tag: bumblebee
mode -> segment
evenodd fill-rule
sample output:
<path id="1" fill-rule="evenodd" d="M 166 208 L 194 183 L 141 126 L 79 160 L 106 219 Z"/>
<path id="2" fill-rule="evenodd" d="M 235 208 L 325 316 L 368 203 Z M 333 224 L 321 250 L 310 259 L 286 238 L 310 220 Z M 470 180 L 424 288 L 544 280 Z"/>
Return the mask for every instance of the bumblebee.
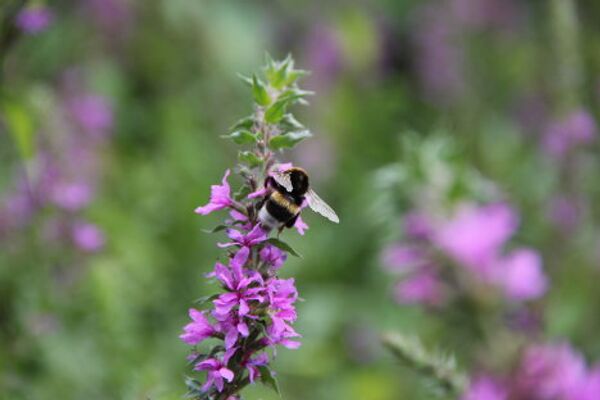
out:
<path id="1" fill-rule="evenodd" d="M 268 190 L 268 194 L 263 202 L 259 207 L 258 219 L 264 229 L 269 230 L 276 228 L 280 231 L 285 227 L 289 228 L 293 227 L 298 217 L 305 202 L 314 211 L 320 214 L 335 223 L 339 223 L 339 218 L 330 206 L 329 206 L 310 188 L 308 175 L 303 168 L 294 167 L 281 172 L 271 173 L 265 181 L 265 185 Z"/>

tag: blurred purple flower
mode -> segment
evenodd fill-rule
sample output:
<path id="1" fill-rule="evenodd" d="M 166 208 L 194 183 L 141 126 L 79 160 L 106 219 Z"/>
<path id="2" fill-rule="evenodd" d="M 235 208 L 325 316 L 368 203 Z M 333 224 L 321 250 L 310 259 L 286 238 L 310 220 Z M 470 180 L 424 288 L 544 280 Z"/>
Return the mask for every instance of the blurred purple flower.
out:
<path id="1" fill-rule="evenodd" d="M 216 334 L 216 330 L 207 319 L 203 312 L 190 308 L 189 311 L 189 315 L 192 321 L 184 327 L 184 333 L 179 336 L 181 340 L 190 345 L 196 345 L 208 338 Z"/>
<path id="2" fill-rule="evenodd" d="M 460 399 L 463 400 L 508 400 L 508 390 L 493 378 L 486 376 L 479 376 L 471 381 L 467 390 Z"/>
<path id="3" fill-rule="evenodd" d="M 105 240 L 103 233 L 97 226 L 86 222 L 79 221 L 74 224 L 72 235 L 75 245 L 82 250 L 88 252 L 95 252 L 100 250 L 104 246 Z"/>
<path id="4" fill-rule="evenodd" d="M 422 213 L 414 211 L 407 213 L 404 217 L 404 230 L 408 237 L 414 239 L 422 239 L 424 240 L 429 239 L 433 231 L 431 224 L 428 217 Z"/>
<path id="5" fill-rule="evenodd" d="M 24 32 L 28 34 L 36 34 L 45 30 L 50 24 L 54 18 L 52 11 L 48 8 L 44 6 L 38 5 L 39 6 L 26 7 L 16 16 L 16 25 Z"/>
<path id="6" fill-rule="evenodd" d="M 76 211 L 80 210 L 88 205 L 92 198 L 92 189 L 85 183 L 71 182 L 69 183 L 58 183 L 53 189 L 51 196 L 53 202 L 58 206 L 68 211 Z"/>
<path id="7" fill-rule="evenodd" d="M 85 0 L 85 6 L 92 19 L 105 31 L 107 35 L 114 36 L 112 35 L 122 36 L 127 33 L 133 18 L 133 13 L 128 1 L 124 0 Z"/>
<path id="8" fill-rule="evenodd" d="M 558 399 L 571 400 L 586 381 L 586 368 L 585 363 L 581 355 L 575 352 L 568 343 L 548 345 L 533 345 L 526 350 L 520 365 L 516 379 L 515 388 L 519 398 L 535 400 L 553 400 Z"/>
<path id="9" fill-rule="evenodd" d="M 195 213 L 199 214 L 204 215 L 210 214 L 211 212 L 223 209 L 229 207 L 233 204 L 233 200 L 231 198 L 231 190 L 227 180 L 231 170 L 227 169 L 223 178 L 221 185 L 212 185 L 211 188 L 210 202 L 207 205 L 195 208 Z"/>
<path id="10" fill-rule="evenodd" d="M 312 71 L 309 84 L 310 87 L 317 87 L 321 89 L 330 86 L 332 82 L 336 77 L 341 69 L 343 55 L 335 32 L 324 25 L 318 24 L 308 33 L 306 41 L 305 48 L 308 69 Z"/>
<path id="11" fill-rule="evenodd" d="M 423 266 L 429 262 L 426 253 L 422 248 L 413 245 L 393 244 L 384 249 L 381 258 L 382 263 L 390 272 L 405 272 L 414 268 Z"/>
<path id="12" fill-rule="evenodd" d="M 516 213 L 509 205 L 500 203 L 478 207 L 468 206 L 464 207 L 449 221 L 439 227 L 433 239 L 437 245 L 455 259 L 461 266 L 465 266 L 485 279 L 489 278 L 491 263 L 495 260 L 503 246 L 516 230 L 518 223 L 518 218 Z"/>
<path id="13" fill-rule="evenodd" d="M 523 248 L 515 250 L 496 263 L 497 282 L 504 290 L 507 297 L 514 300 L 521 301 L 535 299 L 541 297 L 546 291 L 548 287 L 548 281 L 543 271 L 541 258 L 538 253 L 530 249 Z"/>
<path id="14" fill-rule="evenodd" d="M 68 103 L 69 110 L 73 118 L 85 132 L 95 137 L 103 137 L 111 130 L 113 123 L 113 114 L 111 106 L 105 98 L 98 95 L 88 94 L 70 99 Z"/>
<path id="15" fill-rule="evenodd" d="M 267 365 L 269 361 L 268 355 L 265 353 L 261 353 L 257 355 L 252 357 L 251 357 L 246 361 L 241 363 L 248 371 L 248 378 L 252 384 L 256 379 L 256 378 L 260 377 L 260 372 L 259 367 Z"/>
<path id="16" fill-rule="evenodd" d="M 440 306 L 445 300 L 444 286 L 436 274 L 432 271 L 428 269 L 421 269 L 412 275 L 396 284 L 394 291 L 394 297 L 397 302 L 401 304 L 419 304 L 431 306 Z"/>
<path id="17" fill-rule="evenodd" d="M 589 143 L 594 139 L 597 134 L 597 126 L 595 121 L 591 114 L 585 110 L 581 109 L 572 112 L 561 119 L 553 122 L 547 127 L 544 137 L 544 147 L 550 155 L 560 158 L 564 156 L 577 146 Z"/>

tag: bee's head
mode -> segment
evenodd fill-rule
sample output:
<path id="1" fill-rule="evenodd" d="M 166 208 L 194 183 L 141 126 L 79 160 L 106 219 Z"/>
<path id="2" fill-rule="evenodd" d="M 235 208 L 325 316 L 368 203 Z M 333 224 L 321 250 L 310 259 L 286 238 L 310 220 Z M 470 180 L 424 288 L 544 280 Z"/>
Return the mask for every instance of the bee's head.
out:
<path id="1" fill-rule="evenodd" d="M 306 171 L 300 168 L 292 168 L 286 172 L 290 173 L 290 178 L 293 189 L 292 193 L 299 195 L 304 195 L 308 191 L 309 187 L 309 179 Z"/>

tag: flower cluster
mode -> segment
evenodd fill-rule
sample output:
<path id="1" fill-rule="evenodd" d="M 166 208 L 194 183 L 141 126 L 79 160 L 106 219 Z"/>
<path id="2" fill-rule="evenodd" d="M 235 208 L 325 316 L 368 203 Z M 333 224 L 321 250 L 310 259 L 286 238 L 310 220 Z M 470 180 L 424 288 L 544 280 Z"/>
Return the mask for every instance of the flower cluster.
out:
<path id="1" fill-rule="evenodd" d="M 207 277 L 216 281 L 221 288 L 221 292 L 201 301 L 205 309 L 193 308 L 189 310 L 191 322 L 185 326 L 180 338 L 186 343 L 195 347 L 190 357 L 194 371 L 205 371 L 206 377 L 203 383 L 195 379 L 187 379 L 191 397 L 202 399 L 237 399 L 242 388 L 259 380 L 275 388 L 274 374 L 268 367 L 277 345 L 292 349 L 299 348 L 298 334 L 292 326 L 297 317 L 294 305 L 299 296 L 293 279 L 281 279 L 277 273 L 287 258 L 287 253 L 296 254 L 290 246 L 269 234 L 258 221 L 258 212 L 269 193 L 264 181 L 273 170 L 290 168 L 290 164 L 277 164 L 273 151 L 291 147 L 310 135 L 292 115 L 286 112 L 287 107 L 295 103 L 304 102 L 303 97 L 310 93 L 298 89 L 295 82 L 304 72 L 293 68 L 293 61 L 290 57 L 277 63 L 269 58 L 265 68 L 266 84 L 256 76 L 245 79 L 251 86 L 255 102 L 254 113 L 236 124 L 227 138 L 241 145 L 252 145 L 252 150 L 239 152 L 240 162 L 236 170 L 244 180 L 242 188 L 234 195 L 228 180 L 232 171 L 227 170 L 220 184 L 211 186 L 210 202 L 195 209 L 196 214 L 204 215 L 227 209 L 229 216 L 217 231 L 224 230 L 228 240 L 217 245 L 227 251 L 226 261 L 217 263 Z M 302 234 L 309 227 L 299 218 L 294 227 Z M 200 345 L 210 342 L 208 351 L 200 351 Z"/>
<path id="2" fill-rule="evenodd" d="M 439 305 L 445 301 L 449 288 L 441 279 L 440 270 L 447 260 L 456 266 L 456 273 L 466 275 L 467 279 L 460 280 L 497 288 L 506 298 L 515 301 L 522 301 L 535 299 L 543 295 L 547 287 L 547 279 L 543 273 L 541 259 L 538 253 L 533 249 L 522 247 L 505 252 L 506 243 L 516 231 L 518 224 L 518 216 L 514 209 L 503 203 L 481 205 L 463 204 L 458 206 L 456 212 L 449 218 L 432 218 L 418 212 L 409 215 L 405 222 L 406 241 L 392 244 L 384 251 L 383 261 L 390 269 L 405 273 L 406 277 L 395 287 L 396 300 L 401 303 L 421 303 L 429 305 Z"/>
<path id="3" fill-rule="evenodd" d="M 551 344 L 535 344 L 526 348 L 514 372 L 510 376 L 503 378 L 481 375 L 473 379 L 462 399 L 467 400 L 506 400 L 510 399 L 525 400 L 591 400 L 600 398 L 600 366 L 588 368 L 582 356 L 566 343 L 553 343 Z"/>
<path id="4" fill-rule="evenodd" d="M 93 200 L 98 183 L 104 150 L 112 129 L 113 121 L 112 109 L 106 98 L 83 89 L 80 80 L 73 71 L 69 71 L 66 75 L 62 96 L 56 98 L 56 105 L 51 116 L 43 116 L 44 122 L 37 138 L 37 153 L 26 174 L 20 173 L 16 174 L 12 190 L 0 200 L 0 238 L 26 228 L 31 225 L 40 214 L 44 216 L 42 227 L 45 242 L 64 242 L 83 252 L 94 252 L 100 250 L 104 243 L 104 236 L 101 230 L 85 218 L 84 213 Z M 55 129 L 60 126 L 60 133 Z"/>

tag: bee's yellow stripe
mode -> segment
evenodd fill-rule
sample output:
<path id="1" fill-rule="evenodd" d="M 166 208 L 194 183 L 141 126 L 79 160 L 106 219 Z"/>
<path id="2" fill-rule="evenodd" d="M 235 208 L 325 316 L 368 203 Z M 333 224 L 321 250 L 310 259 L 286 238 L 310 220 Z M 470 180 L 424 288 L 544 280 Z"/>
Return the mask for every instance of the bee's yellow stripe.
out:
<path id="1" fill-rule="evenodd" d="M 291 201 L 279 192 L 278 191 L 274 191 L 271 196 L 271 200 L 283 207 L 287 209 L 288 211 L 294 215 L 300 212 L 300 207 L 293 202 Z"/>

